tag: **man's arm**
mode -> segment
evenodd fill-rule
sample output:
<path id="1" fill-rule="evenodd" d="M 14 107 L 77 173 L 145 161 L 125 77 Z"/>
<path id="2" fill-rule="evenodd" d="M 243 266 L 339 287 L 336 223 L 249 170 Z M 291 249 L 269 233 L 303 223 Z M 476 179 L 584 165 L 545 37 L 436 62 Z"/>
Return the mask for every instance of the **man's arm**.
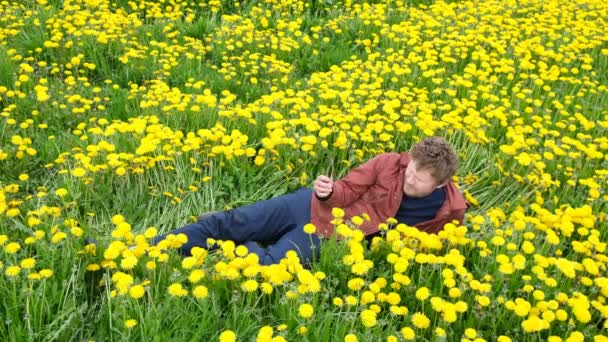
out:
<path id="1" fill-rule="evenodd" d="M 324 206 L 344 208 L 359 198 L 375 183 L 378 173 L 378 167 L 386 157 L 386 154 L 380 154 L 358 167 L 353 169 L 343 178 L 334 182 L 329 178 L 325 176 L 319 176 L 315 182 L 315 194 Z M 328 191 L 327 179 L 331 182 L 331 191 Z"/>

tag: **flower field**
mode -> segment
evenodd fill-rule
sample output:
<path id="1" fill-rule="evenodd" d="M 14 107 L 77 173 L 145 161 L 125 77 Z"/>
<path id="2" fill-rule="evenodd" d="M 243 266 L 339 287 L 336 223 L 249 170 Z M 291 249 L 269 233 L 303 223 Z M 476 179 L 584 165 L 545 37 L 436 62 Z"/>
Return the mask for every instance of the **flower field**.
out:
<path id="1" fill-rule="evenodd" d="M 141 340 L 190 341 L 608 341 L 608 181 L 608 2 L 601 0 L 489 0 L 485 1 L 397 0 L 264 0 L 132 0 L 0 1 L 0 341 Z M 418 139 L 435 135 L 446 137 L 459 154 L 460 167 L 454 181 L 471 204 L 463 225 L 449 224 L 436 236 L 400 224 L 376 239 L 368 246 L 361 232 L 340 224 L 343 212 L 335 207 L 336 224 L 344 239 L 324 239 L 320 258 L 309 268 L 303 268 L 294 252 L 277 265 L 260 266 L 256 256 L 230 241 L 216 241 L 217 250 L 194 249 L 192 257 L 182 258 L 176 250 L 185 241 L 178 236 L 151 247 L 151 238 L 194 221 L 203 212 L 233 208 L 309 186 L 318 175 L 333 173 L 336 179 L 380 152 L 408 150 Z M 85 236 L 95 236 L 99 244 L 84 245 Z"/>

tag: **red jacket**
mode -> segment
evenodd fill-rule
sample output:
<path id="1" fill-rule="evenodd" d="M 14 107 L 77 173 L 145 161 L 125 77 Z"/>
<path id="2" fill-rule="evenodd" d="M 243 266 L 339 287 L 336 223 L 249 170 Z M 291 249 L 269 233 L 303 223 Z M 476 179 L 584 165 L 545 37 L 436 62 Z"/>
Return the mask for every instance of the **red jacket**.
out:
<path id="1" fill-rule="evenodd" d="M 317 234 L 329 237 L 333 234 L 334 225 L 329 221 L 333 220 L 332 208 L 336 207 L 344 209 L 346 219 L 356 215 L 368 214 L 371 221 L 365 221 L 359 228 L 367 235 L 372 234 L 378 231 L 378 225 L 395 216 L 402 201 L 405 170 L 409 162 L 410 158 L 407 152 L 400 153 L 385 153 L 378 155 L 360 166 L 352 170 L 343 178 L 334 182 L 333 192 L 327 200 L 321 200 L 313 193 L 311 205 L 311 222 L 317 227 Z M 430 233 L 436 233 L 441 230 L 446 223 L 457 220 L 462 224 L 468 204 L 454 183 L 450 182 L 444 187 L 446 194 L 444 203 L 437 213 L 435 218 L 415 225 L 418 229 Z"/>

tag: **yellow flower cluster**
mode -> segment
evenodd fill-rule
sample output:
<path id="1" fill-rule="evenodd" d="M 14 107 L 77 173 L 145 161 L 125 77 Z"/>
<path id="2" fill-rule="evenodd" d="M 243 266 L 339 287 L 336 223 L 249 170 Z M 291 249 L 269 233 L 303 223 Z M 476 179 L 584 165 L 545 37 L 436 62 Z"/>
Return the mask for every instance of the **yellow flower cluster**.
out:
<path id="1" fill-rule="evenodd" d="M 143 302 L 159 294 L 160 299 L 205 305 L 228 293 L 259 310 L 258 302 L 289 306 L 288 314 L 309 325 L 289 328 L 301 335 L 315 332 L 319 320 L 350 318 L 344 341 L 356 341 L 381 330 L 388 340 L 445 339 L 480 341 L 490 335 L 467 326 L 462 316 L 478 318 L 489 312 L 508 320 L 513 336 L 498 336 L 500 342 L 532 335 L 552 341 L 579 341 L 606 328 L 608 290 L 605 211 L 608 151 L 606 108 L 606 1 L 596 0 L 445 2 L 413 6 L 403 1 L 373 3 L 346 1 L 336 4 L 295 0 L 254 2 L 70 0 L 61 4 L 42 0 L 25 5 L 15 0 L 0 3 L 0 39 L 0 123 L 2 127 L 0 197 L 0 289 L 23 296 L 60 287 L 66 273 L 84 260 L 87 272 L 105 271 L 112 298 L 139 313 Z M 345 217 L 344 209 L 333 209 L 340 245 L 310 269 L 304 268 L 293 251 L 277 265 L 261 266 L 257 256 L 231 241 L 209 241 L 215 252 L 194 248 L 190 257 L 178 258 L 176 251 L 188 241 L 185 235 L 170 235 L 155 247 L 150 244 L 160 229 L 142 226 L 140 205 L 164 207 L 167 216 L 192 211 L 192 203 L 204 197 L 217 207 L 227 203 L 216 187 L 231 185 L 235 176 L 284 171 L 288 181 L 306 186 L 327 158 L 334 158 L 344 171 L 381 152 L 408 149 L 410 143 L 428 135 L 446 135 L 458 150 L 462 168 L 454 179 L 471 205 L 464 224 L 448 223 L 439 234 L 429 234 L 390 219 L 379 227 L 383 234 L 368 245 L 359 227 L 369 216 Z M 147 330 L 146 319 L 124 315 L 118 321 L 131 334 Z M 286 339 L 283 329 L 266 326 L 256 329 L 258 341 Z M 109 194 L 139 219 L 130 221 L 105 208 Z M 100 232 L 110 243 L 80 247 L 84 233 Z M 222 330 L 219 341 L 236 341 L 236 332 Z M 22 310 L 23 297 L 7 306 Z M 305 231 L 312 235 L 317 228 L 307 224 Z"/>

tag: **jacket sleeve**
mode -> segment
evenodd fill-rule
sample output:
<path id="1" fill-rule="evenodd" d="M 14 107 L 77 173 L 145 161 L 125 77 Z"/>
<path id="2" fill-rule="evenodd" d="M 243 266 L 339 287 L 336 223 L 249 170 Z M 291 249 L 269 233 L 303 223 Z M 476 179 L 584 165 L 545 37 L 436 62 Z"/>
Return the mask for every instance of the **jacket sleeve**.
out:
<path id="1" fill-rule="evenodd" d="M 380 154 L 358 167 L 353 169 L 343 178 L 334 182 L 333 190 L 329 197 L 319 202 L 323 205 L 323 206 L 345 208 L 359 198 L 374 184 L 375 184 L 378 173 L 378 166 L 381 165 L 386 158 L 386 154 Z"/>
<path id="2" fill-rule="evenodd" d="M 452 216 L 452 220 L 458 220 L 460 225 L 463 225 L 464 223 L 464 218 L 466 210 L 467 209 L 461 209 L 459 210 L 455 210 Z"/>

